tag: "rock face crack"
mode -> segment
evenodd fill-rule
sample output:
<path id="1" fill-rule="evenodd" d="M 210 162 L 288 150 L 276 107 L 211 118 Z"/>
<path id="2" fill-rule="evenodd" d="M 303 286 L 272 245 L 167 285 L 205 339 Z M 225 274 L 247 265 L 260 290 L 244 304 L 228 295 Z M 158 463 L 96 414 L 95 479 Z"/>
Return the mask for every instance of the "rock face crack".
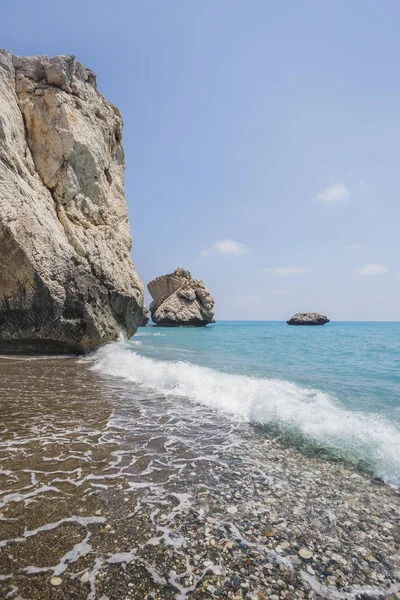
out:
<path id="1" fill-rule="evenodd" d="M 58 56 L 49 59 L 45 56 L 19 57 L 0 49 L 0 351 L 85 351 L 117 338 L 121 333 L 131 337 L 142 319 L 143 287 L 130 258 L 131 241 L 123 183 L 124 156 L 121 139 L 122 120 L 118 109 L 107 102 L 97 90 L 95 74 L 71 56 Z"/>

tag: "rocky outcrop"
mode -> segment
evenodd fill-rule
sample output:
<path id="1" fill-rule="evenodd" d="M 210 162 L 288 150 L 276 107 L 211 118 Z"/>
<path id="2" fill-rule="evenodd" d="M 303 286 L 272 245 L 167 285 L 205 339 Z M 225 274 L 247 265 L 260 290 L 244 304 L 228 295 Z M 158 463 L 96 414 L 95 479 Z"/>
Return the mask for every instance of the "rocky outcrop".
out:
<path id="1" fill-rule="evenodd" d="M 107 102 L 96 89 L 96 75 L 71 56 L 59 56 L 49 59 L 45 56 L 19 57 L 0 49 L 0 352 L 82 352 L 117 338 L 121 333 L 131 337 L 142 318 L 143 288 L 130 257 L 131 241 L 123 183 L 124 154 L 121 142 L 122 120 L 118 109 Z"/>
<path id="2" fill-rule="evenodd" d="M 142 314 L 142 319 L 139 325 L 141 327 L 146 327 L 150 319 L 150 315 L 149 310 L 144 304 Z"/>
<path id="3" fill-rule="evenodd" d="M 287 325 L 310 326 L 321 326 L 329 322 L 329 319 L 325 316 L 318 313 L 296 313 L 291 319 L 287 321 Z"/>
<path id="4" fill-rule="evenodd" d="M 214 300 L 203 282 L 192 278 L 190 272 L 182 268 L 177 268 L 173 273 L 161 276 L 148 283 L 148 289 L 153 299 L 150 308 L 152 321 L 160 326 L 203 326 L 214 322 Z"/>

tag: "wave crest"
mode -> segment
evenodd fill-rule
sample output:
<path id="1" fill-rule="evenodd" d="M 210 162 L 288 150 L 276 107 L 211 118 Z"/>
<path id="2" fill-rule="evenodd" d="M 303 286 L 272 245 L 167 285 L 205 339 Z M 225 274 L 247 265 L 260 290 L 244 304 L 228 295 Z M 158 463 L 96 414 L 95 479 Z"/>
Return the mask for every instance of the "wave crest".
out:
<path id="1" fill-rule="evenodd" d="M 229 374 L 181 361 L 160 361 L 141 356 L 127 343 L 116 343 L 104 347 L 96 353 L 92 368 L 107 374 L 124 378 L 168 396 L 184 397 L 240 420 L 262 426 L 271 433 L 282 435 L 284 440 L 299 446 L 317 449 L 337 458 L 341 458 L 369 469 L 377 477 L 396 487 L 400 486 L 400 430 L 383 416 L 371 413 L 356 412 L 345 409 L 335 397 L 314 389 L 304 388 L 284 380 L 259 378 Z"/>

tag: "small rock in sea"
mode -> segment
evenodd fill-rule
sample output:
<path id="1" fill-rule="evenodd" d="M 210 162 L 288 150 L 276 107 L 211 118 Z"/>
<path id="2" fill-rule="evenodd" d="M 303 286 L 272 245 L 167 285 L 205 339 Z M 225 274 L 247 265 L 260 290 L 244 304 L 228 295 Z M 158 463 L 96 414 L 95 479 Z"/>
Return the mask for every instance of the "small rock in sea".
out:
<path id="1" fill-rule="evenodd" d="M 50 581 L 51 585 L 56 586 L 57 586 L 61 585 L 62 581 L 63 580 L 59 577 L 53 577 Z"/>
<path id="2" fill-rule="evenodd" d="M 299 551 L 299 556 L 304 559 L 307 560 L 311 559 L 313 557 L 313 553 L 309 550 L 306 548 L 301 548 Z"/>
<path id="3" fill-rule="evenodd" d="M 297 313 L 290 319 L 287 322 L 288 325 L 307 326 L 321 326 L 327 323 L 329 323 L 329 319 L 324 315 L 318 314 L 320 313 Z"/>

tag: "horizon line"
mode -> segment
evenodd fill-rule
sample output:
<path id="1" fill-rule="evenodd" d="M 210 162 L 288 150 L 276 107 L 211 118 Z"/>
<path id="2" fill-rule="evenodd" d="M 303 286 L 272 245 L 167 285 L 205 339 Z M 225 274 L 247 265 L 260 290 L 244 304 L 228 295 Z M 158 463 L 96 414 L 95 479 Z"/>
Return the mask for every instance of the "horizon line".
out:
<path id="1" fill-rule="evenodd" d="M 400 319 L 398 320 L 350 320 L 342 319 L 334 320 L 330 319 L 329 323 L 324 324 L 327 325 L 330 323 L 400 323 Z M 286 323 L 288 321 L 284 319 L 223 319 L 216 319 L 216 322 L 227 322 L 231 321 L 240 322 L 282 322 Z"/>

